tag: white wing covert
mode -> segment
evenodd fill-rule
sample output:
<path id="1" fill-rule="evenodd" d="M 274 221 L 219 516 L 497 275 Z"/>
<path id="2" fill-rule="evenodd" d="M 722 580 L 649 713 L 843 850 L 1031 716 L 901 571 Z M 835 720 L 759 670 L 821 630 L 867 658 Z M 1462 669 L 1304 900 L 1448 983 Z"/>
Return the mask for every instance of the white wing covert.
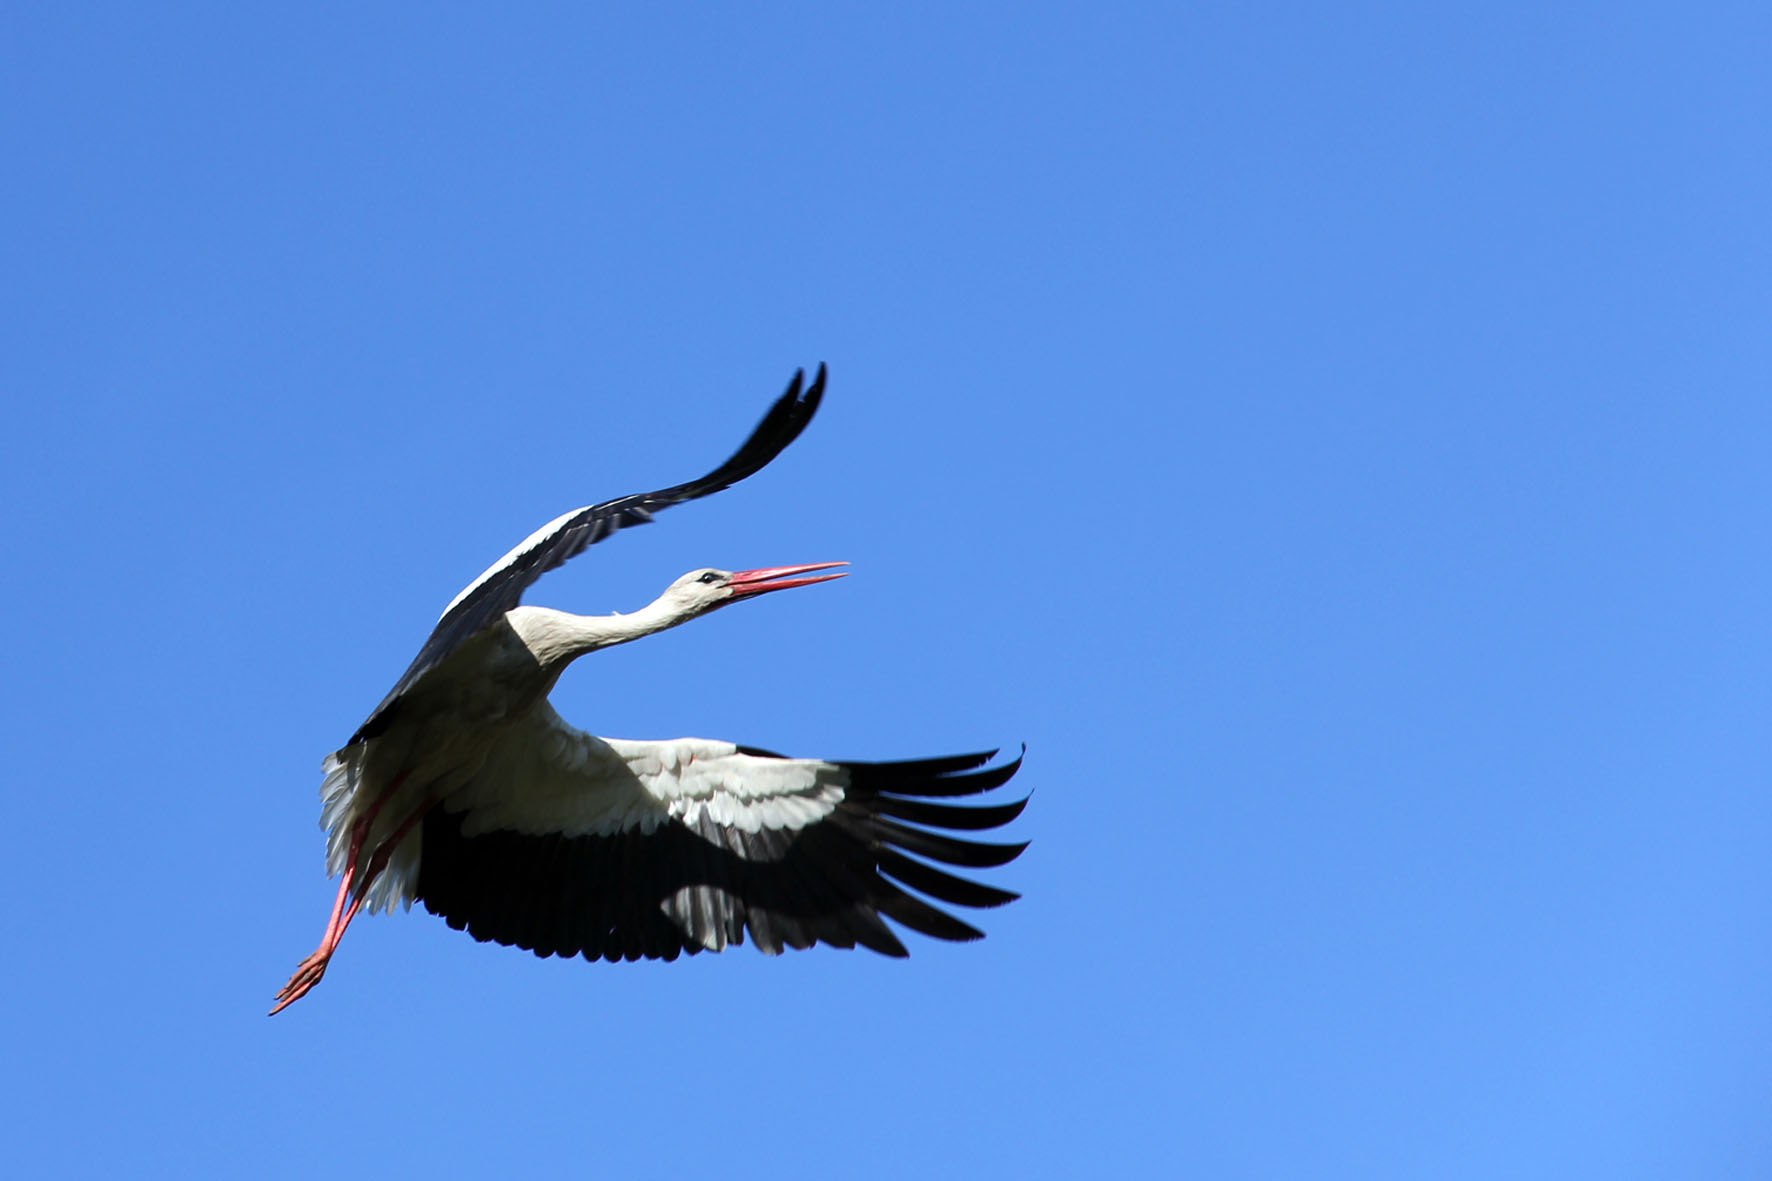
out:
<path id="1" fill-rule="evenodd" d="M 771 758 L 743 752 L 730 742 L 691 738 L 660 741 L 602 739 L 571 727 L 546 702 L 538 704 L 491 752 L 475 777 L 444 802 L 446 810 L 462 813 L 462 834 L 470 838 L 501 830 L 529 836 L 611 837 L 633 829 L 647 835 L 673 820 L 694 828 L 705 821 L 750 832 L 792 830 L 824 818 L 842 799 L 848 776 L 840 765 L 818 761 Z"/>

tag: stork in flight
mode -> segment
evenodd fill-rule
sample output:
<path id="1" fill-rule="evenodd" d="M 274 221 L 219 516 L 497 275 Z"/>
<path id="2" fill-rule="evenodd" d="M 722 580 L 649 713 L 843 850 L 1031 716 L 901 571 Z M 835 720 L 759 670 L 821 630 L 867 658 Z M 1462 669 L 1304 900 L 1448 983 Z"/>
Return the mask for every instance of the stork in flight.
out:
<path id="1" fill-rule="evenodd" d="M 1007 903 L 1016 894 L 956 876 L 930 862 L 974 869 L 1006 865 L 1026 844 L 985 844 L 937 832 L 994 829 L 1018 817 L 1027 800 L 969 808 L 935 800 L 983 793 L 1009 781 L 1022 759 L 989 766 L 996 752 L 884 763 L 799 759 L 715 739 L 640 741 L 598 738 L 566 724 L 547 698 L 565 667 L 582 655 L 674 627 L 731 603 L 840 577 L 833 562 L 740 571 L 697 569 L 673 581 L 655 601 L 629 615 L 583 616 L 519 603 L 530 584 L 617 530 L 649 522 L 660 509 L 718 492 L 762 469 L 800 434 L 819 406 L 827 377 L 823 365 L 809 387 L 800 371 L 735 455 L 700 480 L 570 511 L 536 531 L 457 594 L 408 669 L 344 747 L 325 759 L 321 792 L 328 872 L 342 877 L 322 940 L 277 994 L 274 1015 L 318 984 L 354 915 L 418 902 L 476 939 L 589 960 L 673 959 L 750 940 L 767 955 L 820 943 L 904 957 L 906 949 L 881 916 L 929 936 L 954 941 L 980 939 L 982 932 L 924 900 L 979 909 Z"/>

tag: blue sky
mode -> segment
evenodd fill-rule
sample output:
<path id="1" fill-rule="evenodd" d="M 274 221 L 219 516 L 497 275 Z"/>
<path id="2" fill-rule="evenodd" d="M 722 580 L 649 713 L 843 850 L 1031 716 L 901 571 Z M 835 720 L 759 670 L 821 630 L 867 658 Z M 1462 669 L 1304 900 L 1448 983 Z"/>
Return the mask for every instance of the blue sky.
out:
<path id="1" fill-rule="evenodd" d="M 665 5 L 607 7 L 35 6 L 0 16 L 0 266 L 5 681 L 8 1145 L 18 1175 L 469 1175 L 521 1169 L 649 1176 L 1720 1177 L 1771 1169 L 1772 830 L 1767 733 L 1772 267 L 1772 16 L 1752 5 Z M 530 601 L 591 613 L 636 607 L 684 569 L 849 559 L 856 575 L 583 661 L 555 694 L 569 720 L 620 737 L 708 736 L 836 758 L 911 757 L 1028 741 L 1026 856 L 990 879 L 1025 892 L 972 946 L 915 941 L 909 962 L 828 951 L 617 967 L 550 961 L 471 942 L 424 913 L 358 923 L 321 988 L 274 1022 L 263 1010 L 325 921 L 317 768 L 391 685 L 453 593 L 521 536 L 568 507 L 697 475 L 735 446 L 797 366 L 830 363 L 830 398 L 804 439 L 754 481 L 613 540 L 540 584 Z"/>

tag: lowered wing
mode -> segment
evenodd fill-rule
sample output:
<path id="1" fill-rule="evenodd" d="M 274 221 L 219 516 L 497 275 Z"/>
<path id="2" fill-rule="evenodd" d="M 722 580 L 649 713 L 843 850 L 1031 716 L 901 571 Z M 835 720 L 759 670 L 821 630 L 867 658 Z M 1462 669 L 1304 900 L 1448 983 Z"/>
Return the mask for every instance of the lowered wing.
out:
<path id="1" fill-rule="evenodd" d="M 480 940 L 518 946 L 538 953 L 608 960 L 675 957 L 750 941 L 767 954 L 822 943 L 903 957 L 907 951 L 883 918 L 941 940 L 977 940 L 982 932 L 937 906 L 992 907 L 1017 895 L 957 876 L 941 866 L 984 870 L 1018 857 L 1026 843 L 989 844 L 951 833 L 998 828 L 1019 816 L 1026 800 L 967 808 L 940 799 L 982 793 L 1007 782 L 1022 760 L 987 767 L 995 752 L 905 762 L 851 763 L 789 758 L 702 738 L 647 742 L 598 739 L 571 727 L 544 703 L 493 750 L 477 776 L 424 818 L 416 880 L 403 884 L 425 907 Z"/>

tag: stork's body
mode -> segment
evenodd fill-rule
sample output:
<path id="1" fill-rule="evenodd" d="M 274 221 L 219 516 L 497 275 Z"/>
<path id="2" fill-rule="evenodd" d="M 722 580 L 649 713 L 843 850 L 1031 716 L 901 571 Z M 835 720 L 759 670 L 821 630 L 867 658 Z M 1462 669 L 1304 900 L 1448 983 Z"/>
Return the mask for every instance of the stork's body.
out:
<path id="1" fill-rule="evenodd" d="M 739 452 L 703 480 L 569 512 L 530 536 L 453 599 L 413 665 L 346 746 L 326 759 L 321 792 L 328 870 L 342 880 L 322 942 L 280 992 L 274 1014 L 315 986 L 358 909 L 386 910 L 418 900 L 476 938 L 585 958 L 667 958 L 742 941 L 746 933 L 766 952 L 820 942 L 906 954 L 880 914 L 943 939 L 977 938 L 977 931 L 902 890 L 905 885 L 955 905 L 997 905 L 1014 895 L 959 879 L 903 853 L 971 867 L 1002 864 L 1023 847 L 966 842 L 899 822 L 969 830 L 1007 823 L 1023 804 L 960 809 L 917 799 L 985 791 L 1006 781 L 1020 762 L 979 772 L 989 754 L 878 765 L 793 759 L 706 738 L 640 742 L 596 738 L 568 726 L 546 700 L 564 669 L 580 656 L 673 627 L 742 598 L 828 580 L 833 563 L 743 571 L 697 570 L 676 579 L 656 601 L 629 615 L 585 616 L 517 603 L 528 584 L 618 528 L 648 521 L 657 509 L 717 491 L 761 468 L 804 429 L 823 393 L 824 370 L 803 394 L 799 375 Z"/>

